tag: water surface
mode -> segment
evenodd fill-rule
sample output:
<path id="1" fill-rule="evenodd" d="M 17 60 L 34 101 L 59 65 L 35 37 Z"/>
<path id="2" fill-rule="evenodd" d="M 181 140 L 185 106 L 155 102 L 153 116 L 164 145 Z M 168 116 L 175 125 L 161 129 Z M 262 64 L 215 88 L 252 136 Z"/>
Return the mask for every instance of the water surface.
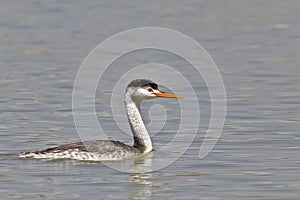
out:
<path id="1" fill-rule="evenodd" d="M 300 30 L 299 11 L 300 5 L 298 1 L 215 1 L 166 1 L 162 3 L 154 2 L 101 2 L 61 1 L 34 0 L 30 1 L 2 1 L 0 11 L 0 109 L 1 113 L 0 190 L 2 199 L 198 199 L 293 199 L 298 199 L 300 186 L 300 139 L 299 135 L 300 121 L 300 81 L 299 74 Z M 76 73 L 82 61 L 92 48 L 109 36 L 128 29 L 142 26 L 157 26 L 175 29 L 192 37 L 202 44 L 214 59 L 222 74 L 226 88 L 228 108 L 226 123 L 220 139 L 212 152 L 204 160 L 199 160 L 197 156 L 210 115 L 207 90 L 205 86 L 199 85 L 198 91 L 202 93 L 201 110 L 201 125 L 198 135 L 188 151 L 173 164 L 162 170 L 151 173 L 140 174 L 119 172 L 99 163 L 88 163 L 65 160 L 52 161 L 19 159 L 15 156 L 22 150 L 46 148 L 79 140 L 72 117 L 72 105 L 71 96 Z M 158 134 L 153 137 L 154 145 L 158 148 L 169 142 L 178 122 L 177 116 L 178 112 L 170 110 L 164 134 Z M 98 105 L 97 110 L 99 116 L 109 116 L 103 122 L 114 138 L 130 143 L 132 138 L 122 133 L 109 117 L 111 113 L 106 108 Z M 147 52 L 143 52 L 115 63 L 115 66 L 149 61 Z M 149 52 L 156 60 L 173 65 L 183 65 L 183 61 L 166 54 Z M 148 163 L 141 161 L 134 166 L 142 168 Z M 161 113 L 154 109 L 152 117 L 160 117 Z M 143 105 L 146 111 L 154 102 L 150 102 Z M 184 87 L 180 83 L 172 82 L 174 87 Z M 174 105 L 166 101 L 158 101 L 164 105 Z M 157 128 L 154 123 L 151 130 Z"/>

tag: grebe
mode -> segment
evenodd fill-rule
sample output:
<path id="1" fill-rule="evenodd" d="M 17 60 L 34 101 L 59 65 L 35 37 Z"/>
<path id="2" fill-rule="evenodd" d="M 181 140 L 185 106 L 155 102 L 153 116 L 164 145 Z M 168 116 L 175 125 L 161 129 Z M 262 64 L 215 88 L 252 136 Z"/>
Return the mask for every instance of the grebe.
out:
<path id="1" fill-rule="evenodd" d="M 151 139 L 145 126 L 140 113 L 140 105 L 141 101 L 158 97 L 167 98 L 183 98 L 183 96 L 163 92 L 159 90 L 157 84 L 150 80 L 144 79 L 137 79 L 130 82 L 126 89 L 125 98 L 125 104 L 127 111 L 128 120 L 133 134 L 134 142 L 133 147 L 118 141 L 108 140 L 100 140 L 80 142 L 62 145 L 60 146 L 37 151 L 23 152 L 19 154 L 19 158 L 33 158 L 56 159 L 71 159 L 80 160 L 97 161 L 120 160 L 149 153 L 153 150 Z"/>

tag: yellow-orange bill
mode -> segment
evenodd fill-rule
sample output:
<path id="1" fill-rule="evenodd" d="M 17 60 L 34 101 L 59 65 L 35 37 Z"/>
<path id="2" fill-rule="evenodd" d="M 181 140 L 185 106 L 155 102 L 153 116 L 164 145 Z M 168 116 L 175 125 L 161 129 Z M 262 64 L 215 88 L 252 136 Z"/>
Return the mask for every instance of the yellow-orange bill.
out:
<path id="1" fill-rule="evenodd" d="M 169 93 L 157 92 L 153 93 L 158 97 L 167 98 L 184 98 L 184 96 L 180 95 L 173 94 Z"/>

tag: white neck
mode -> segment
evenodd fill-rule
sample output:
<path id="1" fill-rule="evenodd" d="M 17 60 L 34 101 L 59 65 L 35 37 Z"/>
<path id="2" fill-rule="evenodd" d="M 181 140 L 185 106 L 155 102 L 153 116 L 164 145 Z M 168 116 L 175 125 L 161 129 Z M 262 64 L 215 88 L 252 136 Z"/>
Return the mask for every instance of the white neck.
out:
<path id="1" fill-rule="evenodd" d="M 127 114 L 129 122 L 134 138 L 134 147 L 138 149 L 143 153 L 147 153 L 151 151 L 152 151 L 153 147 L 152 146 L 152 142 L 147 130 L 142 119 L 139 109 L 141 101 L 139 100 L 133 100 L 129 94 L 126 94 L 125 101 L 125 105 L 127 110 Z"/>

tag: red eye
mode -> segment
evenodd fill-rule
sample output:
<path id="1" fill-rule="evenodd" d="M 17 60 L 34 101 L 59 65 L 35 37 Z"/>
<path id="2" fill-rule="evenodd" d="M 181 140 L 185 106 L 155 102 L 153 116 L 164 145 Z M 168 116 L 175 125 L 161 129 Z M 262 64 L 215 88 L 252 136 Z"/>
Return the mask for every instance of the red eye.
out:
<path id="1" fill-rule="evenodd" d="M 149 93 L 150 92 L 153 92 L 153 89 L 152 88 L 148 88 Z"/>

